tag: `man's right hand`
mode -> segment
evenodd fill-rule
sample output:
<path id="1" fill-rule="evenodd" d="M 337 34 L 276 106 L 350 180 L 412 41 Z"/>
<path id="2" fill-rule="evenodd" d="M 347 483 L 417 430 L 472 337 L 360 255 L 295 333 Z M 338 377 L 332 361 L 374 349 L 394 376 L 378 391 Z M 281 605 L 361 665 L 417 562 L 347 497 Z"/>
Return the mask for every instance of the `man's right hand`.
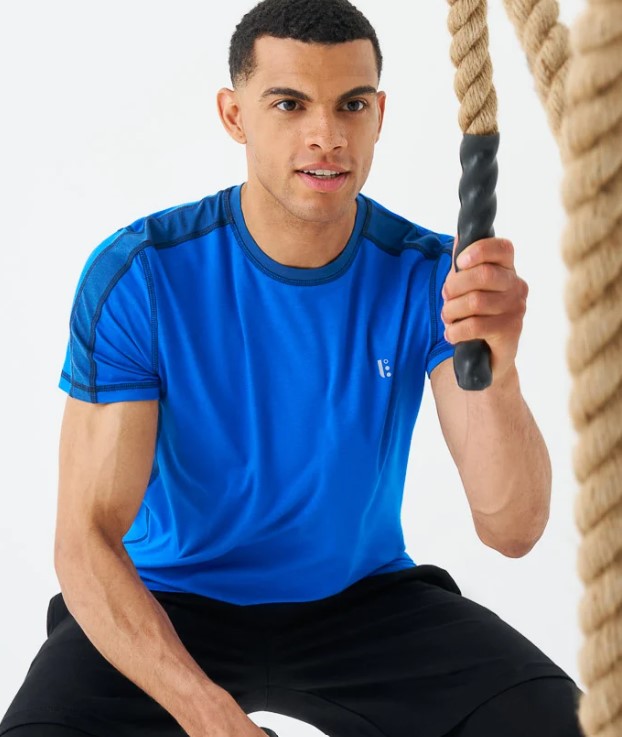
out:
<path id="1" fill-rule="evenodd" d="M 265 733 L 249 719 L 230 694 L 209 678 L 185 647 L 165 609 L 142 580 L 123 543 L 123 537 L 139 510 L 152 469 L 159 414 L 157 400 L 91 403 L 68 396 L 61 430 L 58 514 L 54 563 L 65 605 L 91 643 L 113 667 L 163 707 L 190 737 L 266 737 Z"/>
<path id="2" fill-rule="evenodd" d="M 193 734 L 189 737 L 266 737 L 266 733 L 252 721 L 240 707 L 232 696 L 223 689 L 222 699 L 217 710 L 212 712 L 209 722 L 201 733 Z"/>

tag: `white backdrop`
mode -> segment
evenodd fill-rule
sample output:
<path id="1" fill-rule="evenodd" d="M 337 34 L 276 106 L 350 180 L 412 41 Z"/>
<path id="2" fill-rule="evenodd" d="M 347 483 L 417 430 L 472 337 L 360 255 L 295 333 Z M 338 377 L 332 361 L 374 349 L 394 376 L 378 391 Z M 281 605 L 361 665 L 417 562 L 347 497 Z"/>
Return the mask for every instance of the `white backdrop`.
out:
<path id="1" fill-rule="evenodd" d="M 201 198 L 246 178 L 244 150 L 227 137 L 216 114 L 215 92 L 220 86 L 229 86 L 227 56 L 230 34 L 253 0 L 204 1 L 114 0 L 97 4 L 80 0 L 24 0 L 0 5 L 0 66 L 3 92 L 1 188 L 3 242 L 0 247 L 0 329 L 2 334 L 0 440 L 0 575 L 3 589 L 0 611 L 0 717 L 5 713 L 45 637 L 45 615 L 49 598 L 59 591 L 53 564 L 59 429 L 66 396 L 57 386 L 68 337 L 68 319 L 77 279 L 90 251 L 108 235 L 142 215 Z M 491 46 L 499 104 L 500 133 L 497 235 L 514 240 L 518 273 L 529 282 L 530 292 L 518 358 L 523 393 L 547 441 L 553 465 L 553 491 L 550 521 L 542 539 L 527 557 L 512 560 L 484 546 L 477 538 L 459 478 L 440 431 L 429 382 L 413 435 L 403 513 L 406 548 L 417 563 L 434 563 L 448 569 L 467 596 L 488 607 L 538 645 L 580 684 L 576 657 L 582 642 L 576 610 L 583 591 L 575 569 L 579 538 L 572 510 L 578 488 L 572 472 L 571 453 L 576 440 L 567 411 L 570 382 L 565 356 L 568 328 L 562 297 L 566 274 L 559 247 L 564 218 L 559 193 L 562 172 L 557 149 L 521 50 L 499 0 L 490 3 Z M 357 4 L 376 28 L 386 61 L 380 87 L 388 92 L 385 124 L 365 193 L 428 228 L 454 234 L 458 212 L 459 148 L 461 139 L 449 52 L 448 5 L 440 0 L 359 0 Z M 256 711 L 252 720 L 275 728 L 282 736 L 319 734 L 314 728 L 286 717 Z M 572 23 L 583 7 L 581 0 L 561 0 L 563 22 Z"/>

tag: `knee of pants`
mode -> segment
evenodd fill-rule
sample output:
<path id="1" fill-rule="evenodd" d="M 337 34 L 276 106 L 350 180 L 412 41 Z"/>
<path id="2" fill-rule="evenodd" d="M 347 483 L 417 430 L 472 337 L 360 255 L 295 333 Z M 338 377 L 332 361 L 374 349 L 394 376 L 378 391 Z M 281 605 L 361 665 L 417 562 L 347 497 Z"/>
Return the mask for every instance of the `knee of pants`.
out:
<path id="1" fill-rule="evenodd" d="M 455 729 L 450 732 L 446 737 L 509 737 L 584 737 L 578 718 L 578 710 L 581 691 L 573 681 L 564 678 L 542 677 L 519 684 L 499 694 L 480 706 Z"/>
<path id="2" fill-rule="evenodd" d="M 21 725 L 10 729 L 2 735 L 4 737 L 88 737 L 88 733 L 83 731 L 62 725 L 40 723 L 42 724 L 35 724 Z"/>

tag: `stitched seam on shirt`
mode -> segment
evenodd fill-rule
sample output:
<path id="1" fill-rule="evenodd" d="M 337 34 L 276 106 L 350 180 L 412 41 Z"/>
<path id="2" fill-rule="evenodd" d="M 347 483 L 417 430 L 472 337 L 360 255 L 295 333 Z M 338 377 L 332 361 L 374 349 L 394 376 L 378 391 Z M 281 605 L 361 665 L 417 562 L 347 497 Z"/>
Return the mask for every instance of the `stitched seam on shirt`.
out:
<path id="1" fill-rule="evenodd" d="M 218 221 L 198 231 L 194 231 L 179 238 L 161 243 L 155 243 L 150 240 L 141 240 L 137 247 L 130 254 L 130 258 L 143 248 L 150 246 L 157 248 L 166 248 L 180 244 L 188 240 L 191 240 L 207 234 L 213 230 L 228 224 L 226 221 Z M 89 276 L 92 271 L 105 254 L 116 245 L 118 241 L 123 235 L 127 234 L 135 238 L 138 234 L 124 227 L 120 232 L 118 237 L 96 257 L 83 278 L 75 298 L 70 318 L 71 323 L 80 297 Z"/>
<path id="2" fill-rule="evenodd" d="M 380 241 L 369 233 L 365 231 L 364 237 L 382 250 L 390 255 L 399 257 L 405 250 L 416 250 L 423 254 L 424 258 L 431 259 L 436 258 L 438 254 L 422 247 L 416 244 L 405 244 L 402 248 L 398 249 L 392 247 Z"/>
<path id="3" fill-rule="evenodd" d="M 84 276 L 80 284 L 74 300 L 74 302 L 70 316 L 70 327 L 74 318 L 75 312 L 88 278 L 90 274 L 101 259 L 108 251 L 116 245 L 118 241 L 124 234 L 125 229 L 121 229 L 117 238 L 94 259 L 85 275 Z"/>
<path id="4" fill-rule="evenodd" d="M 142 247 L 142 245 L 130 252 L 126 261 L 120 269 L 114 274 L 107 287 L 101 295 L 91 321 L 91 326 L 87 346 L 90 366 L 89 377 L 90 387 L 96 387 L 97 383 L 97 364 L 94 357 L 94 348 L 96 337 L 97 324 L 99 321 L 104 305 L 113 289 L 121 278 L 131 267 L 135 257 Z M 96 390 L 91 390 L 92 395 L 92 400 L 96 402 Z"/>
<path id="5" fill-rule="evenodd" d="M 439 353 L 448 352 L 451 350 L 450 346 L 443 345 L 439 345 L 429 353 L 429 360 L 430 360 L 438 355 Z"/>
<path id="6" fill-rule="evenodd" d="M 150 304 L 150 318 L 151 332 L 152 354 L 152 369 L 155 374 L 159 374 L 159 359 L 158 334 L 157 301 L 153 281 L 152 274 L 144 248 L 139 255 L 144 276 L 146 281 Z"/>
<path id="7" fill-rule="evenodd" d="M 132 383 L 112 384 L 97 386 L 83 384 L 72 379 L 72 377 L 63 370 L 61 374 L 63 378 L 70 382 L 72 386 L 87 392 L 93 393 L 105 391 L 113 391 L 121 389 L 159 388 L 160 384 L 157 380 L 140 383 Z"/>
<path id="8" fill-rule="evenodd" d="M 203 229 L 183 236 L 172 241 L 156 244 L 149 240 L 142 240 L 129 254 L 126 261 L 111 279 L 105 291 L 101 296 L 91 322 L 91 328 L 87 347 L 90 365 L 89 374 L 90 388 L 73 382 L 73 358 L 72 362 L 72 376 L 70 380 L 76 387 L 80 386 L 90 393 L 92 401 L 97 401 L 97 392 L 96 385 L 97 367 L 94 357 L 94 346 L 96 335 L 96 326 L 99 320 L 104 305 L 111 291 L 119 280 L 131 267 L 133 260 L 141 251 L 150 246 L 157 248 L 168 248 L 196 238 L 206 234 L 226 223 L 218 221 Z M 136 235 L 124 227 L 117 238 L 95 258 L 82 280 L 75 298 L 70 318 L 70 332 L 72 322 L 75 318 L 76 309 L 90 274 L 96 266 L 109 250 L 114 247 L 125 233 Z"/>
<path id="9" fill-rule="evenodd" d="M 397 256 L 407 250 L 416 250 L 423 254 L 425 258 L 430 259 L 438 258 L 441 254 L 446 253 L 451 255 L 452 250 L 443 246 L 438 250 L 432 250 L 423 247 L 416 243 L 410 244 L 406 244 L 402 243 L 402 247 L 398 249 L 390 246 L 369 233 L 366 228 L 363 231 L 363 235 L 376 246 L 390 255 Z M 420 234 L 415 225 L 413 224 L 415 231 Z M 372 209 L 370 205 L 368 212 Z"/>
<path id="10" fill-rule="evenodd" d="M 171 241 L 155 242 L 148 240 L 143 241 L 143 246 L 151 246 L 159 250 L 176 246 L 188 241 L 193 240 L 208 234 L 213 231 L 228 224 L 226 220 L 224 221 L 220 220 L 198 231 L 194 231 Z"/>

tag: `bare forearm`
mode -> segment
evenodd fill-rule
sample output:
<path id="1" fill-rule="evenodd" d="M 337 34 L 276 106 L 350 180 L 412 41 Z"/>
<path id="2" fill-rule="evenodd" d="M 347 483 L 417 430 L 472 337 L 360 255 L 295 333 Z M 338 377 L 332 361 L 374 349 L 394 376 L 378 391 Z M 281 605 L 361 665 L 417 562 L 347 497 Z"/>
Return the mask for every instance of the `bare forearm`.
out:
<path id="1" fill-rule="evenodd" d="M 68 608 L 89 639 L 106 660 L 166 709 L 190 736 L 211 735 L 210 724 L 215 724 L 218 711 L 226 706 L 230 709 L 233 699 L 207 676 L 184 647 L 165 611 L 141 580 L 123 545 L 113 546 L 97 533 L 91 533 L 88 541 L 56 563 L 56 568 L 63 595 Z"/>
<path id="2" fill-rule="evenodd" d="M 485 543 L 509 555 L 519 554 L 541 537 L 549 515 L 552 476 L 550 458 L 543 438 L 520 390 L 518 374 L 515 370 L 482 392 L 466 392 L 467 434 L 461 467 L 461 477 L 471 505 L 478 533 Z"/>

